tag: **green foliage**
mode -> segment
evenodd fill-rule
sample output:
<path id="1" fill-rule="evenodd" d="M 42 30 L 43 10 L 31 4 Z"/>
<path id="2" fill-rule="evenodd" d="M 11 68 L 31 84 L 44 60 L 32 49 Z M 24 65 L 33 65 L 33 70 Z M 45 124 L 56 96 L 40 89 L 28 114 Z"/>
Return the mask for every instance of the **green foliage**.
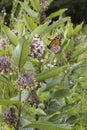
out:
<path id="1" fill-rule="evenodd" d="M 2 29 L 6 34 L 10 40 L 14 45 L 17 45 L 18 39 L 14 33 L 6 26 L 4 25 L 0 26 L 2 27 Z"/>
<path id="2" fill-rule="evenodd" d="M 48 122 L 42 122 L 44 123 L 40 122 L 36 122 L 38 123 L 33 123 L 27 126 L 37 128 L 44 130 L 46 129 L 51 130 L 66 130 L 70 128 L 65 127 L 64 125 L 64 128 L 62 124 L 62 127 L 59 125 L 52 124 Z"/>
<path id="3" fill-rule="evenodd" d="M 17 66 L 18 67 L 20 68 L 21 67 L 25 64 L 27 56 L 28 56 L 29 52 L 29 47 L 28 49 L 29 44 L 28 46 L 28 41 L 27 41 L 23 38 L 22 38 L 20 39 L 19 40 L 18 44 L 15 48 L 13 54 L 14 62 Z"/>
<path id="4" fill-rule="evenodd" d="M 87 115 L 86 117 L 87 109 L 87 105 L 86 101 L 87 93 L 86 87 L 87 81 L 86 82 L 87 76 L 87 44 L 86 46 L 87 37 L 83 31 L 83 22 L 75 27 L 71 22 L 70 17 L 61 17 L 62 13 L 66 12 L 66 9 L 61 9 L 47 17 L 44 17 L 44 19 L 41 23 L 41 6 L 39 0 L 32 1 L 34 0 L 29 0 L 25 2 L 19 2 L 21 6 L 16 22 L 15 21 L 10 24 L 11 28 L 1 23 L 1 34 L 0 39 L 8 37 L 9 41 L 9 44 L 6 41 L 6 45 L 8 44 L 9 48 L 7 54 L 6 47 L 0 50 L 0 57 L 5 56 L 9 57 L 11 61 L 11 65 L 12 69 L 11 72 L 5 73 L 2 70 L 4 66 L 1 66 L 1 60 L 0 63 L 0 117 L 2 114 L 8 107 L 14 107 L 19 120 L 17 120 L 16 125 L 9 126 L 4 123 L 1 117 L 0 123 L 3 127 L 3 129 L 11 129 L 20 130 L 18 129 L 25 130 L 36 130 L 34 129 L 43 130 L 67 130 L 71 129 L 72 130 L 76 129 L 77 130 L 82 128 L 83 130 L 87 128 L 86 123 Z M 60 33 L 62 37 L 61 44 L 62 51 L 56 54 L 46 46 Z M 33 42 L 37 43 L 38 38 L 43 41 L 44 45 L 44 52 L 41 57 L 36 57 L 38 55 L 32 56 L 31 51 L 31 46 Z M 35 77 L 35 81 L 30 82 L 29 78 L 27 82 L 23 77 L 19 78 L 22 73 L 26 76 L 28 72 L 32 72 Z M 35 83 L 35 88 L 33 85 L 28 88 L 28 84 L 26 87 L 22 88 L 22 84 L 26 85 L 26 82 L 31 85 Z M 58 20 L 54 22 L 48 21 L 57 16 L 59 16 Z M 31 94 L 31 92 L 35 92 L 33 96 L 33 101 L 29 97 Z M 21 86 L 17 84 L 22 79 Z M 17 31 L 17 33 L 11 31 L 13 30 Z M 48 0 L 49 4 L 52 0 Z M 40 42 L 39 46 L 43 42 L 39 41 Z M 7 67 L 5 63 L 5 69 Z M 33 39 L 36 38 L 36 41 Z M 37 104 L 34 102 L 37 101 Z M 42 47 L 41 50 L 42 52 Z"/>
<path id="5" fill-rule="evenodd" d="M 22 2 L 20 2 L 21 5 L 24 10 L 35 20 L 37 19 L 38 21 L 38 16 L 39 14 L 33 10 L 26 4 Z"/>
<path id="6" fill-rule="evenodd" d="M 46 20 L 54 18 L 63 14 L 67 9 L 62 9 L 60 10 L 50 14 L 46 19 Z"/>

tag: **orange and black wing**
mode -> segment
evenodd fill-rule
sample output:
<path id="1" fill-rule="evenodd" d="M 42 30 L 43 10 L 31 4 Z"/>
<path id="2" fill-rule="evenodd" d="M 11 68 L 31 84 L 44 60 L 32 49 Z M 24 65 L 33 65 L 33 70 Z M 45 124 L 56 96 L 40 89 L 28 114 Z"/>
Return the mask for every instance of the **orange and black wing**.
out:
<path id="1" fill-rule="evenodd" d="M 61 51 L 61 45 L 60 47 L 61 41 L 61 35 L 59 35 L 53 39 L 48 46 L 48 48 L 56 54 Z"/>

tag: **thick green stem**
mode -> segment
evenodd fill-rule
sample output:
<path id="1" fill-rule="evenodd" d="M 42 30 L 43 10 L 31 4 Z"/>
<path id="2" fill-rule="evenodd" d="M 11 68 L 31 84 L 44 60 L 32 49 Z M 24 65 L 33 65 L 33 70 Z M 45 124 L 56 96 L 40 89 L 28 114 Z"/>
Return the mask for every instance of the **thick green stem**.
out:
<path id="1" fill-rule="evenodd" d="M 18 119 L 16 127 L 16 130 L 19 130 L 20 121 L 21 115 L 21 104 L 18 109 Z M 21 103 L 21 90 L 19 88 L 19 100 Z"/>

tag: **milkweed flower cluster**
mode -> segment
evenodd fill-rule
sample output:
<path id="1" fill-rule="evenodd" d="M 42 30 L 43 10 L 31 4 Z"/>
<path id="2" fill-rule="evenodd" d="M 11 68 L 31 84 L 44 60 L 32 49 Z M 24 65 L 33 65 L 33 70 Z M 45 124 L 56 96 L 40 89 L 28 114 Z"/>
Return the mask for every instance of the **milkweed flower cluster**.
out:
<path id="1" fill-rule="evenodd" d="M 10 43 L 9 39 L 7 38 L 3 38 L 1 39 L 0 40 L 0 50 L 2 50 L 6 48 L 6 45 Z"/>
<path id="2" fill-rule="evenodd" d="M 42 11 L 46 11 L 48 8 L 48 1 L 46 0 L 40 0 L 40 3 Z"/>
<path id="3" fill-rule="evenodd" d="M 48 1 L 46 0 L 40 0 L 41 11 L 40 14 L 40 21 L 42 24 L 45 19 L 46 17 L 46 12 L 45 12 L 48 8 Z"/>
<path id="4" fill-rule="evenodd" d="M 35 36 L 33 39 L 30 47 L 31 53 L 30 52 L 31 57 L 35 58 L 39 58 L 37 59 L 41 58 L 44 53 L 44 50 L 43 41 L 41 41 L 39 37 L 36 35 Z"/>
<path id="5" fill-rule="evenodd" d="M 17 83 L 21 89 L 22 90 L 27 88 L 31 88 L 34 87 L 36 82 L 35 81 L 35 77 L 33 73 L 30 73 L 26 72 L 24 73 L 23 73 L 20 75 L 19 76 L 16 82 L 17 82 Z"/>
<path id="6" fill-rule="evenodd" d="M 28 101 L 29 102 L 31 106 L 35 106 L 38 107 L 38 105 L 40 102 L 40 101 L 37 94 L 35 90 L 31 90 L 29 94 Z"/>
<path id="7" fill-rule="evenodd" d="M 6 122 L 8 124 L 12 125 L 16 123 L 18 119 L 18 118 L 15 113 L 15 109 L 13 107 L 9 107 L 11 108 L 8 108 L 6 112 L 4 112 L 3 117 L 4 122 Z"/>
<path id="8" fill-rule="evenodd" d="M 6 56 L 0 56 L 0 71 L 1 73 L 5 73 L 12 72 L 11 63 L 10 59 Z"/>

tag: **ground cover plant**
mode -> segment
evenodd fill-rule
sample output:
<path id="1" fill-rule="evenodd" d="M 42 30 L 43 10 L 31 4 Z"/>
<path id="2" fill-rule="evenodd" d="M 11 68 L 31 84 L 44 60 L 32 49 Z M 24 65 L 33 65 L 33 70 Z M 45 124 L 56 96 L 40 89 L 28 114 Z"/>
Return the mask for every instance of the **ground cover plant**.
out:
<path id="1" fill-rule="evenodd" d="M 47 18 L 45 12 L 52 0 L 46 0 L 48 1 L 40 0 L 27 0 L 23 2 L 18 1 L 14 1 L 9 27 L 4 24 L 4 19 L 1 20 L 0 25 L 1 29 L 0 30 L 0 129 L 3 130 L 70 130 L 87 130 L 87 104 L 86 100 L 87 96 L 87 79 L 87 68 L 87 38 L 85 29 L 86 25 L 83 29 L 84 24 L 83 22 L 75 27 L 72 22 L 70 17 L 63 17 L 63 13 L 68 9 L 62 9 L 51 13 Z M 55 17 L 59 17 L 57 21 L 51 20 Z"/>

